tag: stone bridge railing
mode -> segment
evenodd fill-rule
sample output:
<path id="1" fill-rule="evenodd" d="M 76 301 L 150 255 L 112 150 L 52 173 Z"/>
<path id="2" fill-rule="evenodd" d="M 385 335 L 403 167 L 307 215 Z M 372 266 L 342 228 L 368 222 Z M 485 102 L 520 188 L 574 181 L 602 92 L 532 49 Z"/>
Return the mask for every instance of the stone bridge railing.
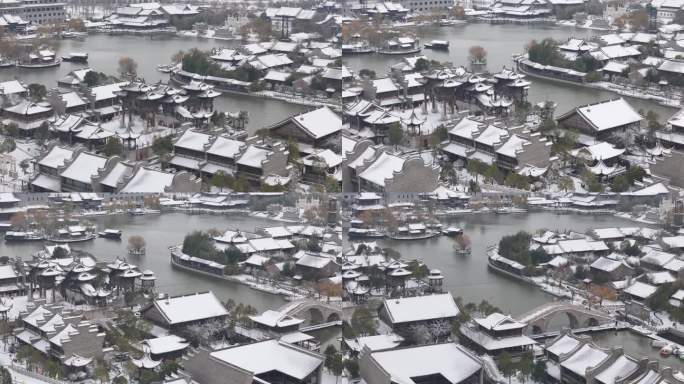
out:
<path id="1" fill-rule="evenodd" d="M 306 299 L 289 303 L 280 308 L 280 311 L 294 317 L 306 318 L 308 320 L 313 323 L 327 322 L 341 320 L 345 317 L 344 314 L 343 308 L 334 304 L 313 300 Z M 313 318 L 312 313 L 316 313 L 321 318 Z"/>
<path id="2" fill-rule="evenodd" d="M 565 302 L 555 302 L 543 305 L 519 317 L 518 320 L 527 324 L 526 331 L 527 334 L 543 333 L 547 332 L 551 319 L 560 314 L 566 314 L 572 328 L 578 328 L 602 325 L 615 321 L 615 319 L 607 312 Z"/>

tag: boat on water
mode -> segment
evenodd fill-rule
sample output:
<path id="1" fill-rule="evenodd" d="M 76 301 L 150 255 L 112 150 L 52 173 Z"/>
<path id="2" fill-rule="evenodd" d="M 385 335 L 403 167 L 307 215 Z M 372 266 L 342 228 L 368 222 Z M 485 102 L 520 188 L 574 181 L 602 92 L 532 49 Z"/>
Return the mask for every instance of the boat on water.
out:
<path id="1" fill-rule="evenodd" d="M 419 240 L 428 239 L 439 235 L 442 232 L 430 229 L 422 223 L 412 223 L 405 226 L 398 227 L 396 232 L 389 234 L 387 237 L 394 240 Z"/>
<path id="2" fill-rule="evenodd" d="M 159 210 L 155 210 L 142 207 L 136 207 L 138 208 L 131 209 L 127 212 L 131 215 L 136 216 L 140 216 L 150 214 L 158 214 L 162 212 Z"/>
<path id="3" fill-rule="evenodd" d="M 5 241 L 9 242 L 32 241 L 41 241 L 45 239 L 43 235 L 36 232 L 28 231 L 27 232 L 21 231 L 8 231 L 5 235 Z"/>
<path id="4" fill-rule="evenodd" d="M 80 52 L 73 52 L 71 53 L 70 54 L 66 56 L 62 56 L 62 60 L 67 62 L 82 63 L 87 63 L 88 61 L 88 53 Z"/>
<path id="5" fill-rule="evenodd" d="M 352 55 L 368 54 L 376 52 L 374 48 L 363 42 L 354 42 L 356 43 L 344 44 L 341 47 L 343 54 Z"/>
<path id="6" fill-rule="evenodd" d="M 47 49 L 41 49 L 33 53 L 30 53 L 24 60 L 20 60 L 17 64 L 17 67 L 31 69 L 35 69 L 50 68 L 59 66 L 62 62 L 62 58 L 57 58 L 54 51 Z"/>
<path id="7" fill-rule="evenodd" d="M 452 26 L 458 26 L 467 24 L 467 22 L 463 20 L 447 19 L 439 21 L 439 25 L 443 27 Z"/>
<path id="8" fill-rule="evenodd" d="M 374 229 L 358 228 L 350 228 L 348 231 L 348 235 L 350 239 L 359 238 L 382 238 L 386 236 L 382 233 Z"/>
<path id="9" fill-rule="evenodd" d="M 463 231 L 461 228 L 450 226 L 443 230 L 442 231 L 443 234 L 447 236 L 455 236 L 463 233 Z"/>
<path id="10" fill-rule="evenodd" d="M 379 50 L 378 49 L 378 53 L 386 55 L 401 55 L 412 54 L 420 52 L 422 49 L 420 46 L 419 41 L 410 37 L 400 37 L 396 39 L 390 40 L 387 44 L 387 46 Z"/>
<path id="11" fill-rule="evenodd" d="M 454 244 L 454 246 L 453 247 L 456 254 L 462 256 L 468 256 L 472 254 L 471 248 L 468 247 L 464 248 L 460 247 L 458 244 Z"/>
<path id="12" fill-rule="evenodd" d="M 668 344 L 667 341 L 663 340 L 654 340 L 651 342 L 651 346 L 654 348 L 662 348 L 666 346 Z"/>
<path id="13" fill-rule="evenodd" d="M 664 357 L 667 357 L 673 354 L 674 350 L 674 348 L 672 345 L 668 344 L 667 344 L 660 349 L 660 355 Z"/>
<path id="14" fill-rule="evenodd" d="M 527 209 L 512 207 L 503 207 L 495 210 L 495 213 L 500 214 L 523 213 L 527 213 L 528 211 Z"/>
<path id="15" fill-rule="evenodd" d="M 134 256 L 141 256 L 145 255 L 146 251 L 145 247 L 137 249 L 131 248 L 128 249 L 128 254 Z"/>
<path id="16" fill-rule="evenodd" d="M 428 49 L 437 50 L 445 50 L 445 51 L 449 49 L 449 42 L 445 40 L 432 40 L 431 42 L 427 43 L 424 44 L 424 47 Z"/>
<path id="17" fill-rule="evenodd" d="M 122 235 L 122 231 L 117 229 L 106 229 L 103 231 L 99 232 L 99 237 L 103 238 L 116 240 L 120 240 Z"/>
<path id="18" fill-rule="evenodd" d="M 48 241 L 56 243 L 72 243 L 83 242 L 93 240 L 97 235 L 89 229 L 80 225 L 71 225 L 67 227 L 57 230 L 56 234 L 52 236 L 47 237 Z"/>
<path id="19" fill-rule="evenodd" d="M 175 67 L 175 65 L 169 64 L 160 64 L 156 67 L 159 72 L 166 73 L 170 73 Z"/>
<path id="20" fill-rule="evenodd" d="M 15 67 L 16 63 L 15 61 L 11 61 L 7 59 L 4 57 L 0 56 L 0 69 L 7 68 Z"/>
<path id="21" fill-rule="evenodd" d="M 65 31 L 60 34 L 61 37 L 65 39 L 74 38 L 83 38 L 87 36 L 88 34 L 87 32 L 69 31 Z"/>

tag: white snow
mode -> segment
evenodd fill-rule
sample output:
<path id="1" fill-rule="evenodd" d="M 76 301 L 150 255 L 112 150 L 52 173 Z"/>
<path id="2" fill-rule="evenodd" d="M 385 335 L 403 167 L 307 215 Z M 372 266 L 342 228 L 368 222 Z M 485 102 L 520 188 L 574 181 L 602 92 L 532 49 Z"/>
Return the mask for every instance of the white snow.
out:
<path id="1" fill-rule="evenodd" d="M 196 294 L 167 298 L 159 299 L 154 302 L 154 305 L 164 317 L 169 324 L 177 324 L 219 317 L 228 315 L 228 313 L 223 305 L 212 292 L 205 292 Z"/>
<path id="2" fill-rule="evenodd" d="M 267 372 L 276 371 L 299 380 L 303 380 L 313 372 L 322 364 L 324 360 L 322 356 L 293 346 L 287 343 L 281 342 L 277 340 L 266 340 L 268 341 L 259 342 L 226 349 L 214 352 L 209 355 L 214 358 L 250 372 L 255 375 L 259 375 Z"/>
<path id="3" fill-rule="evenodd" d="M 459 383 L 482 369 L 482 362 L 467 352 L 459 345 L 452 343 L 447 343 L 394 350 L 375 352 L 371 354 L 371 358 L 379 367 L 390 375 L 392 382 L 403 383 L 413 383 L 412 378 L 431 375 L 441 375 L 451 383 Z"/>
<path id="4" fill-rule="evenodd" d="M 435 295 L 430 295 L 392 299 L 385 299 L 383 305 L 389 316 L 393 324 L 413 322 L 436 319 L 452 318 L 457 316 L 460 312 L 453 298 L 450 294 L 439 294 Z"/>

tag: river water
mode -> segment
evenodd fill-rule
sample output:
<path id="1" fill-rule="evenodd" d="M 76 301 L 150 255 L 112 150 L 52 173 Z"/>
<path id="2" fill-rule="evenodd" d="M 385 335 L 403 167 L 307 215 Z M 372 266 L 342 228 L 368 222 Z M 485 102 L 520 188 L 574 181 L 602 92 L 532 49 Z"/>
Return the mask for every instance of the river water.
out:
<path id="1" fill-rule="evenodd" d="M 465 302 L 478 302 L 485 300 L 500 308 L 505 314 L 520 315 L 550 301 L 557 300 L 554 296 L 545 293 L 537 288 L 488 269 L 487 264 L 486 247 L 497 244 L 501 237 L 512 234 L 521 230 L 532 232 L 542 229 L 557 230 L 571 230 L 582 233 L 594 228 L 639 225 L 629 221 L 609 215 L 593 215 L 559 214 L 547 212 L 539 213 L 498 215 L 494 214 L 466 215 L 459 219 L 453 220 L 448 224 L 462 228 L 471 241 L 472 255 L 465 257 L 456 255 L 453 250 L 454 239 L 443 236 L 421 241 L 399 241 L 385 239 L 379 242 L 382 247 L 390 247 L 400 253 L 405 259 L 421 259 L 431 268 L 440 269 L 445 277 L 444 286 L 452 295 L 462 297 Z M 684 369 L 684 364 L 676 357 L 662 358 L 656 349 L 651 348 L 650 339 L 628 330 L 618 331 L 609 331 L 592 334 L 598 345 L 605 347 L 622 346 L 625 352 L 635 357 L 648 356 L 676 369 Z M 550 328 L 554 330 L 569 326 L 569 321 L 563 316 L 557 316 L 551 320 Z"/>
<path id="2" fill-rule="evenodd" d="M 90 218 L 100 228 L 117 228 L 123 231 L 122 242 L 98 238 L 89 242 L 71 244 L 72 248 L 86 251 L 92 254 L 100 261 L 112 261 L 118 256 L 126 256 L 127 238 L 133 235 L 143 236 L 146 242 L 146 256 L 127 256 L 129 262 L 142 268 L 154 271 L 157 277 L 156 285 L 159 291 L 173 295 L 212 290 L 222 302 L 230 298 L 238 302 L 252 305 L 260 310 L 275 309 L 286 302 L 282 297 L 254 290 L 243 285 L 198 275 L 173 268 L 170 263 L 169 246 L 180 244 L 187 233 L 196 230 L 239 228 L 246 231 L 253 231 L 256 226 L 276 226 L 281 224 L 273 221 L 246 216 L 192 215 L 181 213 L 165 213 L 161 215 L 131 216 L 125 215 Z M 41 248 L 41 243 L 9 243 L 1 242 L 0 247 L 0 255 L 19 256 L 25 259 L 30 259 L 32 254 Z"/>
<path id="3" fill-rule="evenodd" d="M 148 82 L 167 81 L 169 75 L 157 71 L 157 65 L 169 63 L 173 54 L 180 50 L 188 50 L 195 48 L 206 50 L 216 47 L 233 47 L 239 45 L 239 41 L 227 41 L 192 38 L 136 36 L 123 35 L 113 36 L 101 34 L 94 34 L 82 39 L 57 40 L 55 48 L 58 56 L 67 55 L 71 52 L 85 52 L 89 54 L 89 66 L 97 71 L 112 75 L 117 75 L 119 58 L 126 56 L 133 58 L 138 64 L 138 74 Z M 230 112 L 245 110 L 249 112 L 248 130 L 252 133 L 261 127 L 272 124 L 297 113 L 307 110 L 307 107 L 288 103 L 278 100 L 264 99 L 240 95 L 224 94 L 215 100 L 215 107 L 219 110 Z M 26 83 L 42 83 L 49 89 L 57 86 L 57 81 L 72 70 L 82 68 L 82 64 L 63 62 L 58 68 L 34 69 L 13 68 L 0 70 L 0 80 L 4 81 L 17 78 Z"/>
<path id="4" fill-rule="evenodd" d="M 484 47 L 487 52 L 487 70 L 494 73 L 505 67 L 510 69 L 513 65 L 512 56 L 523 53 L 526 45 L 533 39 L 540 40 L 549 37 L 559 41 L 564 41 L 571 37 L 586 39 L 605 32 L 554 26 L 503 24 L 470 23 L 461 26 L 443 27 L 421 27 L 415 31 L 423 44 L 432 40 L 446 40 L 450 42 L 449 51 L 422 50 L 422 54 L 433 60 L 467 66 L 468 62 L 468 51 L 471 46 L 478 45 Z M 529 101 L 533 103 L 549 100 L 555 101 L 558 105 L 557 114 L 564 113 L 576 106 L 595 102 L 620 96 L 610 92 L 535 78 L 530 78 L 533 82 L 529 91 Z M 344 57 L 346 64 L 355 71 L 366 68 L 375 71 L 378 76 L 389 72 L 391 65 L 401 60 L 399 56 L 373 54 Z M 651 101 L 628 98 L 635 109 L 654 110 L 664 119 L 670 116 L 677 110 L 661 106 Z"/>
<path id="5" fill-rule="evenodd" d="M 501 237 L 521 231 L 534 232 L 540 229 L 559 230 L 572 230 L 582 233 L 594 228 L 634 225 L 634 223 L 609 215 L 593 215 L 559 214 L 547 212 L 526 214 L 508 214 L 504 215 L 490 214 L 465 215 L 459 219 L 451 221 L 449 225 L 460 227 L 470 239 L 472 252 L 471 256 L 458 256 L 453 249 L 454 240 L 449 237 L 441 236 L 419 241 L 400 241 L 385 239 L 380 242 L 383 247 L 389 247 L 397 251 L 406 259 L 420 259 L 430 267 L 441 270 L 445 278 L 444 287 L 454 295 L 462 297 L 465 302 L 478 302 L 485 300 L 500 308 L 503 312 L 518 315 L 522 314 L 555 298 L 537 288 L 501 274 L 493 272 L 488 269 L 486 250 L 488 246 L 498 244 Z"/>
<path id="6" fill-rule="evenodd" d="M 406 259 L 422 259 L 431 268 L 439 268 L 445 276 L 445 289 L 469 302 L 479 302 L 484 299 L 499 307 L 506 313 L 518 315 L 556 298 L 517 280 L 490 271 L 487 267 L 486 247 L 497 243 L 501 237 L 521 230 L 532 231 L 539 229 L 586 231 L 593 228 L 616 226 L 634 226 L 634 223 L 608 215 L 593 216 L 589 215 L 543 213 L 499 215 L 491 214 L 466 215 L 447 224 L 462 227 L 464 232 L 471 240 L 472 254 L 467 257 L 457 256 L 453 251 L 451 238 L 439 237 L 422 241 L 403 241 L 381 240 L 380 246 L 394 248 Z M 135 216 L 124 215 L 89 218 L 100 228 L 117 228 L 123 231 L 122 241 L 99 239 L 90 242 L 73 244 L 72 248 L 89 252 L 101 261 L 109 261 L 126 254 L 127 237 L 140 234 L 146 241 L 147 254 L 139 257 L 131 256 L 127 260 L 143 269 L 152 269 L 156 274 L 158 291 L 171 294 L 180 294 L 212 290 L 222 302 L 231 298 L 236 301 L 252 305 L 260 311 L 277 308 L 286 303 L 282 297 L 254 290 L 242 285 L 191 273 L 173 268 L 169 262 L 169 246 L 179 244 L 188 232 L 196 230 L 239 228 L 251 232 L 256 226 L 277 226 L 283 224 L 269 220 L 240 215 L 203 215 L 180 213 L 166 213 L 159 215 Z M 648 339 L 626 331 L 616 332 L 607 332 L 595 335 L 600 345 L 624 345 L 626 351 L 636 356 L 645 355 L 659 359 L 657 351 L 650 348 Z M 28 259 L 43 246 L 37 243 L 10 243 L 0 242 L 0 255 Z M 339 334 L 331 329 L 316 333 L 324 344 L 335 343 Z M 562 318 L 553 323 L 559 327 L 565 325 Z"/>

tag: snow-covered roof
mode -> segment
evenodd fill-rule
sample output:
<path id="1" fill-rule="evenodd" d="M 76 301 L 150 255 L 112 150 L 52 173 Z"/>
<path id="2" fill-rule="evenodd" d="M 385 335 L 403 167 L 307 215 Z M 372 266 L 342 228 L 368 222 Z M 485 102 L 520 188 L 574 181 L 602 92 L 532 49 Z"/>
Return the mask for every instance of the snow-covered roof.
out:
<path id="1" fill-rule="evenodd" d="M 384 152 L 376 158 L 374 162 L 359 174 L 359 177 L 380 186 L 385 186 L 385 180 L 393 178 L 395 172 L 399 172 L 403 167 L 405 159 L 396 155 Z"/>
<path id="2" fill-rule="evenodd" d="M 598 131 L 602 131 L 628 124 L 639 122 L 643 119 L 623 98 L 612 100 L 576 108 L 577 112 Z"/>
<path id="3" fill-rule="evenodd" d="M 593 241 L 585 239 L 575 239 L 573 240 L 560 240 L 555 244 L 542 246 L 546 252 L 552 255 L 568 253 L 578 253 L 600 251 L 605 251 L 609 250 L 608 246 L 602 241 Z"/>
<path id="4" fill-rule="evenodd" d="M 209 135 L 202 133 L 189 129 L 187 129 L 180 138 L 178 138 L 174 144 L 174 146 L 191 150 L 203 152 L 204 150 L 204 146 L 209 142 L 211 138 Z"/>
<path id="5" fill-rule="evenodd" d="M 276 371 L 298 380 L 302 380 L 307 377 L 322 365 L 325 357 L 277 340 L 268 340 L 260 342 L 238 346 L 213 352 L 209 355 L 214 358 L 250 372 L 255 375 L 260 375 L 269 372 Z"/>
<path id="6" fill-rule="evenodd" d="M 142 342 L 149 347 L 149 352 L 156 355 L 168 353 L 177 351 L 185 349 L 189 344 L 182 338 L 175 335 L 169 335 L 145 340 Z"/>
<path id="7" fill-rule="evenodd" d="M 234 158 L 238 154 L 240 149 L 244 144 L 244 142 L 239 141 L 220 136 L 219 135 L 206 152 L 209 154 L 230 158 Z"/>
<path id="8" fill-rule="evenodd" d="M 303 323 L 306 320 L 290 316 L 287 313 L 278 311 L 271 310 L 267 310 L 261 314 L 257 315 L 249 316 L 251 320 L 257 323 L 265 325 L 272 328 L 282 328 L 289 327 Z"/>
<path id="9" fill-rule="evenodd" d="M 276 239 L 265 237 L 267 238 L 263 238 L 251 239 L 248 241 L 250 246 L 258 252 L 279 250 L 286 249 L 290 249 L 294 248 L 294 245 L 286 239 Z"/>
<path id="10" fill-rule="evenodd" d="M 65 165 L 66 161 L 71 159 L 73 155 L 73 151 L 69 149 L 58 146 L 54 146 L 38 163 L 39 165 L 48 167 L 52 168 L 56 168 Z"/>
<path id="11" fill-rule="evenodd" d="M 526 324 L 517 321 L 510 316 L 505 315 L 501 313 L 493 313 L 488 316 L 484 318 L 475 318 L 474 321 L 479 325 L 487 329 L 498 331 L 502 331 L 514 329 L 518 329 L 522 328 L 526 326 Z"/>
<path id="12" fill-rule="evenodd" d="M 259 169 L 262 167 L 262 162 L 272 153 L 270 150 L 252 145 L 249 146 L 240 157 L 237 161 L 237 164 Z"/>
<path id="13" fill-rule="evenodd" d="M 484 332 L 476 328 L 472 328 L 465 325 L 460 327 L 460 332 L 467 338 L 471 340 L 487 350 L 488 351 L 495 351 L 513 348 L 516 347 L 528 346 L 536 344 L 536 341 L 525 335 L 520 334 L 516 335 L 511 335 L 500 337 L 495 337 L 486 332 Z"/>
<path id="14" fill-rule="evenodd" d="M 606 272 L 612 272 L 618 269 L 624 263 L 619 260 L 610 259 L 605 257 L 600 257 L 589 266 L 592 268 Z"/>
<path id="15" fill-rule="evenodd" d="M 623 354 L 617 358 L 614 362 L 607 367 L 604 367 L 600 373 L 594 377 L 603 384 L 614 384 L 618 379 L 627 377 L 631 373 L 637 368 L 637 362 L 631 358 Z"/>
<path id="16" fill-rule="evenodd" d="M 302 257 L 297 260 L 296 265 L 301 266 L 317 269 L 320 269 L 326 266 L 332 262 L 331 258 L 327 256 L 314 253 L 306 252 Z"/>
<path id="17" fill-rule="evenodd" d="M 614 145 L 607 142 L 599 142 L 599 143 L 585 147 L 580 148 L 572 151 L 573 156 L 577 156 L 582 153 L 587 153 L 592 160 L 607 160 L 622 155 L 625 151 L 625 149 L 617 149 Z"/>
<path id="18" fill-rule="evenodd" d="M 473 139 L 480 129 L 481 123 L 471 118 L 465 117 L 458 122 L 449 132 L 450 134 L 468 139 Z"/>
<path id="19" fill-rule="evenodd" d="M 341 164 L 343 160 L 341 156 L 329 149 L 318 151 L 300 159 L 300 163 L 310 166 L 312 166 L 319 162 L 322 162 L 326 168 L 330 169 L 335 167 Z"/>
<path id="20" fill-rule="evenodd" d="M 489 146 L 494 146 L 501 143 L 503 139 L 508 136 L 508 131 L 502 128 L 497 127 L 493 125 L 488 125 L 486 129 L 474 139 L 477 143 Z"/>
<path id="21" fill-rule="evenodd" d="M 91 177 L 97 175 L 99 169 L 104 168 L 107 161 L 107 158 L 86 152 L 81 152 L 76 157 L 60 175 L 61 177 L 77 181 L 82 183 L 89 184 L 92 182 Z"/>
<path id="22" fill-rule="evenodd" d="M 523 149 L 525 145 L 531 144 L 528 140 L 520 136 L 514 134 L 501 146 L 496 150 L 497 153 L 511 158 L 517 158 L 517 153 Z"/>
<path id="23" fill-rule="evenodd" d="M 18 276 L 12 265 L 0 265 L 0 280 L 9 279 L 13 279 L 17 277 Z"/>
<path id="24" fill-rule="evenodd" d="M 99 101 L 104 100 L 116 98 L 119 97 L 114 93 L 121 91 L 121 86 L 127 85 L 129 82 L 120 82 L 106 85 L 98 86 L 91 88 L 91 94 L 95 95 L 95 101 Z"/>
<path id="25" fill-rule="evenodd" d="M 566 354 L 574 350 L 581 342 L 577 339 L 567 334 L 564 335 L 554 341 L 546 347 L 546 350 L 554 355 L 559 356 Z"/>
<path id="26" fill-rule="evenodd" d="M 610 62 L 606 63 L 602 69 L 602 71 L 606 72 L 617 73 L 622 74 L 625 70 L 629 68 L 629 65 L 623 63 L 619 63 L 614 61 L 608 61 Z"/>
<path id="27" fill-rule="evenodd" d="M 393 324 L 405 323 L 435 319 L 439 319 L 456 317 L 460 312 L 451 294 L 442 294 L 430 295 L 392 299 L 385 299 L 383 305 L 390 319 Z"/>
<path id="28" fill-rule="evenodd" d="M 344 339 L 345 344 L 353 351 L 360 352 L 365 347 L 366 347 L 373 351 L 392 349 L 400 345 L 404 340 L 402 337 L 393 333 L 388 334 L 384 334 L 371 336 L 359 337 L 352 339 Z"/>
<path id="29" fill-rule="evenodd" d="M 608 353 L 589 344 L 585 344 L 571 356 L 560 364 L 561 366 L 582 377 L 585 377 L 587 368 L 591 368 L 596 366 L 606 359 L 608 357 Z"/>
<path id="30" fill-rule="evenodd" d="M 141 167 L 135 173 L 131 179 L 124 186 L 121 191 L 123 193 L 162 193 L 166 192 L 166 189 L 172 185 L 174 180 L 175 174 L 149 168 Z"/>
<path id="31" fill-rule="evenodd" d="M 651 247 L 645 247 L 641 250 L 645 253 L 641 258 L 641 262 L 657 266 L 663 266 L 670 262 L 676 258 L 675 254 L 670 253 Z"/>
<path id="32" fill-rule="evenodd" d="M 315 139 L 323 138 L 341 131 L 342 127 L 342 120 L 338 115 L 326 106 L 321 108 L 292 117 L 293 122 L 303 129 Z"/>
<path id="33" fill-rule="evenodd" d="M 664 60 L 658 68 L 658 71 L 668 72 L 680 74 L 684 74 L 684 62 L 679 60 Z"/>
<path id="34" fill-rule="evenodd" d="M 654 196 L 664 194 L 669 194 L 670 192 L 666 186 L 660 182 L 648 186 L 638 190 L 631 192 L 625 192 L 621 193 L 622 195 L 635 196 Z"/>
<path id="35" fill-rule="evenodd" d="M 375 89 L 377 94 L 378 93 L 395 92 L 399 90 L 399 88 L 391 78 L 387 77 L 387 78 L 376 79 L 372 80 L 372 84 Z"/>
<path id="36" fill-rule="evenodd" d="M 647 278 L 649 282 L 655 285 L 660 285 L 668 283 L 674 283 L 677 279 L 668 271 L 661 271 L 659 272 L 652 272 L 647 274 Z"/>
<path id="37" fill-rule="evenodd" d="M 644 283 L 637 281 L 636 280 L 633 284 L 624 289 L 624 292 L 641 299 L 646 299 L 653 295 L 657 291 L 657 287 Z"/>
<path id="38" fill-rule="evenodd" d="M 121 162 L 117 162 L 113 168 L 99 181 L 100 184 L 115 188 L 118 186 L 118 182 L 125 177 L 130 176 L 133 170 L 133 166 Z"/>
<path id="39" fill-rule="evenodd" d="M 444 344 L 428 345 L 409 348 L 372 352 L 371 357 L 379 367 L 391 377 L 391 382 L 406 384 L 415 383 L 414 378 L 436 375 L 440 375 L 450 383 L 460 383 L 473 375 L 483 367 L 481 361 L 472 355 L 459 345 L 454 343 L 446 343 Z"/>
<path id="40" fill-rule="evenodd" d="M 229 313 L 212 292 L 206 292 L 174 297 L 159 299 L 154 301 L 154 306 L 162 315 L 168 324 L 179 324 L 225 316 Z"/>
<path id="41" fill-rule="evenodd" d="M 10 80 L 8 81 L 0 82 L 0 95 L 8 95 L 27 92 L 27 88 L 23 84 L 17 80 Z"/>
<path id="42" fill-rule="evenodd" d="M 684 235 L 681 235 L 677 236 L 671 236 L 663 237 L 662 240 L 668 247 L 675 248 L 684 248 Z"/>

